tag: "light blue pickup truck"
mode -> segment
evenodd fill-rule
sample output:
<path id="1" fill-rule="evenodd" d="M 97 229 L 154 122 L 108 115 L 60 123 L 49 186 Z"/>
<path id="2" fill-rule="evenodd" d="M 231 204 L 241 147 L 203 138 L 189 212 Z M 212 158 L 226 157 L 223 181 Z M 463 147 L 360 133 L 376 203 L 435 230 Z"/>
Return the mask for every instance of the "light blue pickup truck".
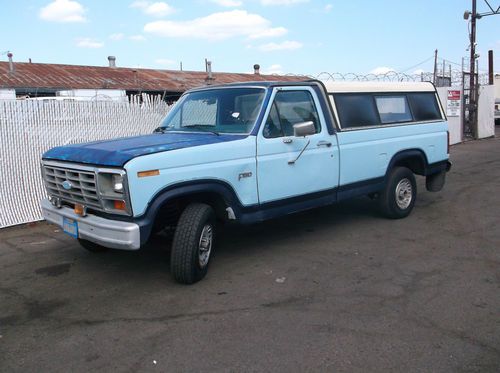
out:
<path id="1" fill-rule="evenodd" d="M 433 84 L 427 83 L 334 83 L 325 85 L 318 81 L 298 82 L 257 82 L 204 87 L 185 92 L 154 133 L 148 135 L 53 148 L 43 155 L 42 172 L 49 198 L 41 202 L 45 219 L 62 227 L 65 232 L 75 237 L 85 249 L 94 252 L 112 249 L 136 250 L 142 247 L 154 233 L 164 230 L 174 233 L 171 248 L 171 273 L 180 283 L 194 283 L 205 276 L 214 247 L 217 225 L 225 222 L 254 223 L 364 195 L 378 199 L 382 211 L 388 218 L 402 218 L 410 214 L 416 199 L 415 175 L 425 176 L 427 191 L 440 191 L 444 185 L 446 172 L 450 169 L 447 121 Z"/>

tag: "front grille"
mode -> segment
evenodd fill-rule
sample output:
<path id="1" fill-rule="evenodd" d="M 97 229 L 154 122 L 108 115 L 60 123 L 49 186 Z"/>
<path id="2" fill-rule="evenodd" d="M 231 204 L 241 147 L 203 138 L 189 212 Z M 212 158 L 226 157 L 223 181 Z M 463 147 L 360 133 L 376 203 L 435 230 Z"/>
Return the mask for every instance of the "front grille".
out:
<path id="1" fill-rule="evenodd" d="M 71 203 L 78 203 L 95 209 L 102 210 L 102 203 L 97 193 L 96 176 L 95 172 L 91 171 L 86 171 L 75 169 L 65 168 L 44 164 L 44 181 L 49 195 L 59 198 L 63 201 Z M 71 183 L 71 189 L 65 189 L 62 184 L 66 182 Z"/>

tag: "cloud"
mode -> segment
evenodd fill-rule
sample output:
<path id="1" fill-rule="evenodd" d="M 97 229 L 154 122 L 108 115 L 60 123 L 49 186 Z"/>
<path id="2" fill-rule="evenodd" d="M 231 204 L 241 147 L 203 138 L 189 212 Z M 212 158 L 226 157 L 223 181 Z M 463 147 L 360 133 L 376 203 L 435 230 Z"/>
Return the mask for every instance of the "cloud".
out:
<path id="1" fill-rule="evenodd" d="M 244 36 L 250 38 L 257 38 L 267 36 L 273 36 L 285 34 L 287 30 L 281 27 L 276 28 L 272 28 L 270 21 L 257 14 L 252 14 L 242 10 L 233 10 L 230 11 L 214 13 L 207 16 L 185 21 L 166 21 L 164 20 L 147 23 L 144 27 L 144 31 L 157 36 L 175 38 L 194 38 L 212 40 L 222 40 L 238 36 Z"/>
<path id="2" fill-rule="evenodd" d="M 239 7 L 243 5 L 243 2 L 238 0 L 211 0 L 211 2 L 223 7 Z"/>
<path id="3" fill-rule="evenodd" d="M 274 64 L 262 70 L 261 73 L 265 75 L 273 75 L 271 74 L 283 75 L 284 73 L 282 65 L 278 64 Z"/>
<path id="4" fill-rule="evenodd" d="M 396 70 L 392 68 L 383 66 L 379 67 L 377 67 L 369 72 L 371 73 L 369 74 L 382 75 L 392 72 L 396 72 Z"/>
<path id="5" fill-rule="evenodd" d="M 260 0 L 261 4 L 265 6 L 285 5 L 293 5 L 295 4 L 308 2 L 310 0 Z"/>
<path id="6" fill-rule="evenodd" d="M 175 9 L 168 4 L 164 2 L 156 2 L 152 3 L 149 1 L 140 0 L 132 3 L 129 7 L 141 9 L 144 14 L 155 17 L 161 18 L 174 13 Z"/>
<path id="7" fill-rule="evenodd" d="M 260 32 L 252 33 L 254 34 L 249 35 L 249 39 L 267 38 L 283 36 L 283 35 L 287 34 L 288 30 L 286 28 L 282 27 L 275 27 L 277 28 L 272 28 L 266 29 Z"/>
<path id="8" fill-rule="evenodd" d="M 104 43 L 90 38 L 78 38 L 77 41 L 76 45 L 79 47 L 84 48 L 102 48 L 104 45 Z"/>
<path id="9" fill-rule="evenodd" d="M 86 11 L 82 5 L 79 2 L 70 0 L 54 0 L 54 1 L 45 6 L 40 9 L 39 14 L 39 18 L 46 21 L 54 22 L 67 23 L 71 23 L 86 22 L 85 15 Z"/>
<path id="10" fill-rule="evenodd" d="M 299 49 L 303 47 L 303 44 L 299 42 L 295 41 L 284 41 L 280 43 L 271 42 L 271 43 L 264 44 L 258 47 L 259 50 L 266 52 L 276 51 L 293 50 Z"/>
<path id="11" fill-rule="evenodd" d="M 133 35 L 129 37 L 130 40 L 134 41 L 143 42 L 141 41 L 145 41 L 147 40 L 143 35 L 137 34 L 139 35 Z"/>
<path id="12" fill-rule="evenodd" d="M 116 41 L 121 40 L 123 39 L 125 35 L 122 33 L 112 33 L 114 34 L 109 35 L 109 39 L 114 40 Z"/>
<path id="13" fill-rule="evenodd" d="M 414 73 L 411 73 L 415 75 L 419 75 L 426 72 L 424 71 L 426 70 L 421 69 L 418 69 L 412 72 Z"/>
<path id="14" fill-rule="evenodd" d="M 176 65 L 176 61 L 170 59 L 160 58 L 155 60 L 154 59 L 155 64 L 167 67 L 170 67 Z"/>
<path id="15" fill-rule="evenodd" d="M 326 4 L 324 8 L 325 13 L 326 12 L 330 12 L 333 8 L 333 5 L 331 4 Z"/>

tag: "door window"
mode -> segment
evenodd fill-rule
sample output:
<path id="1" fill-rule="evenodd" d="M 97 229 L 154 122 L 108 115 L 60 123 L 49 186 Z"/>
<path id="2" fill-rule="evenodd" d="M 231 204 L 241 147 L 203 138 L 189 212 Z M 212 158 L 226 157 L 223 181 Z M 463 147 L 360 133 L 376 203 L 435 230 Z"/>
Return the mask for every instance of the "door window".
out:
<path id="1" fill-rule="evenodd" d="M 286 136 L 293 136 L 293 125 L 302 122 L 312 121 L 316 129 L 316 133 L 320 133 L 321 129 L 319 118 L 311 93 L 305 90 L 303 91 L 279 91 L 276 95 L 264 127 L 263 132 L 264 137 L 269 138 L 274 138 Z"/>

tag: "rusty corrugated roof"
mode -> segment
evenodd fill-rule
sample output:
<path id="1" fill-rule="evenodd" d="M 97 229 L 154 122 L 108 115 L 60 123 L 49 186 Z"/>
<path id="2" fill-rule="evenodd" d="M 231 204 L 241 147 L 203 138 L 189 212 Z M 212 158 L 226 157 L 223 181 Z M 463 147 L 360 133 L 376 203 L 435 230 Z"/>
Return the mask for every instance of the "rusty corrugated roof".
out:
<path id="1" fill-rule="evenodd" d="M 14 62 L 15 72 L 9 73 L 9 62 L 0 62 L 0 88 L 37 88 L 60 89 L 117 89 L 137 91 L 158 91 L 181 92 L 196 87 L 206 85 L 207 73 L 196 71 L 183 71 L 137 68 L 88 66 L 55 64 L 31 63 L 24 63 Z M 255 81 L 293 81 L 304 80 L 306 77 L 249 74 L 237 73 L 221 73 L 213 72 L 213 84 Z"/>

